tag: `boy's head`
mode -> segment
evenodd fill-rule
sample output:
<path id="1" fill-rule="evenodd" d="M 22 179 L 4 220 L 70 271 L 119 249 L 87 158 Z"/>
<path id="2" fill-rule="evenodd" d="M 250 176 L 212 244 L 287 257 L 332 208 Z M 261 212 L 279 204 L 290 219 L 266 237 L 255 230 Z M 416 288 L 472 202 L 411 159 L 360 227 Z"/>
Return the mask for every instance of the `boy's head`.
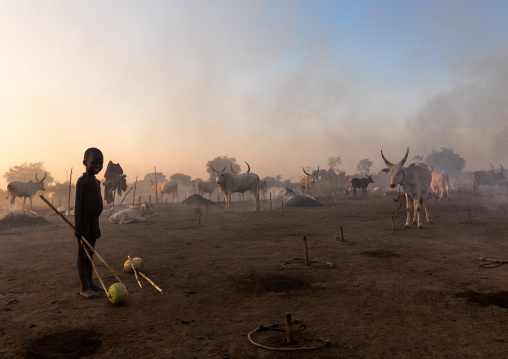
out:
<path id="1" fill-rule="evenodd" d="M 95 175 L 99 173 L 102 169 L 104 160 L 102 152 L 96 148 L 89 148 L 85 151 L 83 163 L 86 167 L 86 171 L 88 174 Z"/>

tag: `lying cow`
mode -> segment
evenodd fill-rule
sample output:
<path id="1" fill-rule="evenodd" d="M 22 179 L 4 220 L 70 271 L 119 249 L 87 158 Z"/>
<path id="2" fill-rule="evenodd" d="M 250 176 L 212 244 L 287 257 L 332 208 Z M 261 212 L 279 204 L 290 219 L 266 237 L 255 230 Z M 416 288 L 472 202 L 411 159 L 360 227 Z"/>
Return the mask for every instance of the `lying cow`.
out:
<path id="1" fill-rule="evenodd" d="M 113 214 L 110 218 L 111 221 L 116 224 L 123 224 L 139 222 L 146 221 L 146 218 L 142 216 L 148 213 L 152 214 L 153 212 L 152 208 L 150 204 L 145 202 L 141 206 L 137 206 L 120 211 Z"/>

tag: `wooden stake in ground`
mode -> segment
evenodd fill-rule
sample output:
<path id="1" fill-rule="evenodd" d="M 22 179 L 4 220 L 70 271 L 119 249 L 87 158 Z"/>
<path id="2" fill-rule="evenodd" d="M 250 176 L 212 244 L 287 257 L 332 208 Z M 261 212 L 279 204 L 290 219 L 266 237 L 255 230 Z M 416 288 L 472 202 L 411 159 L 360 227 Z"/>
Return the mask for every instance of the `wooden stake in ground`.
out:
<path id="1" fill-rule="evenodd" d="M 281 201 L 280 214 L 280 216 L 282 216 L 283 202 L 284 201 Z"/>
<path id="2" fill-rule="evenodd" d="M 151 224 L 151 211 L 149 211 L 149 221 Z M 151 208 L 151 195 L 149 195 L 149 204 Z"/>
<path id="3" fill-rule="evenodd" d="M 136 176 L 135 186 L 134 187 L 133 198 L 133 202 L 132 206 L 134 207 L 135 203 L 135 199 L 136 193 L 137 182 L 138 176 Z"/>
<path id="4" fill-rule="evenodd" d="M 272 202 L 272 194 L 270 191 L 270 211 L 273 211 Z"/>
<path id="5" fill-rule="evenodd" d="M 291 315 L 290 313 L 286 313 L 285 315 L 285 319 L 286 337 L 286 343 L 288 344 L 292 344 L 293 342 L 291 328 Z"/>
<path id="6" fill-rule="evenodd" d="M 72 172 L 73 168 L 71 168 L 69 180 L 69 184 L 68 199 L 68 213 L 66 214 L 70 214 L 70 208 L 71 210 L 70 203 L 71 192 L 72 176 Z"/>
<path id="7" fill-rule="evenodd" d="M 303 240 L 304 252 L 305 265 L 309 265 L 309 258 L 308 247 L 307 243 L 306 236 L 303 236 Z"/>
<path id="8" fill-rule="evenodd" d="M 123 202 L 126 198 L 127 196 L 133 188 L 134 187 L 131 187 L 128 192 L 127 192 L 122 200 L 119 205 L 120 206 L 121 206 Z"/>
<path id="9" fill-rule="evenodd" d="M 158 185 L 157 174 L 155 166 L 154 165 L 155 179 L 155 191 L 156 205 L 156 209 L 158 212 Z"/>

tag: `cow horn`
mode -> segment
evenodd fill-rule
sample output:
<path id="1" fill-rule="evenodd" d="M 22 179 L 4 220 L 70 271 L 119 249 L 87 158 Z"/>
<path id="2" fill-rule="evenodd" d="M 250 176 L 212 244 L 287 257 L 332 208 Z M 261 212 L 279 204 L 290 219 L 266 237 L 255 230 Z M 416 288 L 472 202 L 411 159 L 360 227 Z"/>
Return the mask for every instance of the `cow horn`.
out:
<path id="1" fill-rule="evenodd" d="M 311 176 L 308 172 L 307 173 L 303 167 L 302 168 L 303 171 L 307 176 Z"/>
<path id="2" fill-rule="evenodd" d="M 403 166 L 407 159 L 409 152 L 409 148 L 408 146 L 407 151 L 405 157 L 403 158 L 399 164 L 401 166 Z"/>
<path id="3" fill-rule="evenodd" d="M 45 172 L 45 174 L 43 178 L 39 181 L 38 179 L 37 172 L 36 173 L 35 177 L 38 182 L 43 182 L 47 175 L 47 172 Z"/>
<path id="4" fill-rule="evenodd" d="M 499 173 L 502 173 L 504 169 L 503 170 L 503 166 L 499 164 L 501 168 L 501 172 Z"/>
<path id="5" fill-rule="evenodd" d="M 314 176 L 319 173 L 319 165 L 317 169 L 317 170 L 313 172 L 312 176 L 313 175 Z"/>
<path id="6" fill-rule="evenodd" d="M 248 169 L 246 173 L 249 173 L 250 171 L 250 165 L 246 162 L 245 161 L 246 165 L 247 163 Z"/>
<path id="7" fill-rule="evenodd" d="M 392 167 L 394 165 L 386 159 L 383 154 L 382 150 L 381 149 L 381 154 L 383 159 L 385 163 L 388 167 Z"/>
<path id="8" fill-rule="evenodd" d="M 217 172 L 213 167 L 211 164 L 210 166 L 213 172 Z"/>

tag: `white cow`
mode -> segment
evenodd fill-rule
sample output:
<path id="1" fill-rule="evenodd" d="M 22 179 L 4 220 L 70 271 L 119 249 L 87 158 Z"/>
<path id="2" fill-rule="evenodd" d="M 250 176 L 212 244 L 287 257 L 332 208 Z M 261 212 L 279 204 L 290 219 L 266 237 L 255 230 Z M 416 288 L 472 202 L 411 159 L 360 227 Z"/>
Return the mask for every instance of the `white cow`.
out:
<path id="1" fill-rule="evenodd" d="M 37 179 L 37 172 L 35 176 L 37 182 L 30 181 L 26 182 L 20 182 L 16 181 L 12 182 L 7 185 L 7 195 L 6 199 L 8 199 L 9 193 L 12 197 L 10 202 L 12 208 L 16 197 L 24 197 L 23 206 L 24 210 L 27 196 L 30 200 L 30 207 L 33 212 L 32 203 L 32 197 L 39 191 L 45 191 L 44 183 L 43 182 L 46 177 L 47 173 L 45 173 L 45 176 L 40 180 Z"/>
<path id="2" fill-rule="evenodd" d="M 440 171 L 434 172 L 432 172 L 432 174 L 431 187 L 433 192 L 438 196 L 439 196 L 439 200 L 440 202 L 445 194 L 448 200 L 450 199 L 449 194 L 449 178 L 447 173 L 443 170 Z"/>
<path id="3" fill-rule="evenodd" d="M 315 176 L 319 171 L 319 167 L 318 165 L 318 169 L 310 174 L 302 167 L 302 169 L 306 176 L 302 176 L 299 178 L 299 182 L 301 189 L 302 193 L 305 193 L 309 195 L 311 194 L 311 187 L 313 182 L 314 184 Z"/>
<path id="4" fill-rule="evenodd" d="M 217 185 L 215 181 L 211 180 L 213 181 L 202 181 L 197 184 L 197 191 L 200 196 L 201 196 L 205 193 L 207 193 L 209 194 L 209 198 L 211 201 L 211 196 L 215 189 Z"/>
<path id="5" fill-rule="evenodd" d="M 229 211 L 230 209 L 231 194 L 237 192 L 242 193 L 249 191 L 254 194 L 255 202 L 255 211 L 259 212 L 259 175 L 250 172 L 250 167 L 247 162 L 249 169 L 248 173 L 237 174 L 224 173 L 226 167 L 219 173 L 211 166 L 212 169 L 216 178 L 216 182 L 224 193 L 225 195 L 225 211 Z"/>
<path id="6" fill-rule="evenodd" d="M 395 164 L 390 163 L 384 156 L 381 150 L 381 154 L 384 161 L 388 168 L 383 169 L 383 171 L 390 174 L 391 180 L 390 187 L 395 189 L 396 185 L 401 185 L 406 197 L 406 204 L 407 216 L 405 228 L 409 228 L 410 224 L 410 199 L 413 200 L 414 209 L 413 224 L 417 224 L 418 228 L 422 228 L 422 224 L 420 216 L 420 202 L 425 210 L 427 223 L 432 223 L 427 206 L 427 199 L 426 195 L 432 180 L 432 176 L 426 165 L 421 163 L 414 163 L 407 167 L 403 167 L 403 166 L 407 159 L 409 151 L 409 147 L 405 156 L 399 163 Z"/>
<path id="7" fill-rule="evenodd" d="M 177 201 L 179 201 L 178 196 L 178 183 L 174 181 L 170 181 L 168 182 L 158 182 L 157 192 L 160 193 L 161 199 L 161 203 L 163 200 L 164 194 L 172 195 L 172 203 L 174 200 L 176 194 Z M 152 190 L 155 190 L 155 183 L 156 182 L 152 181 Z"/>
<path id="8" fill-rule="evenodd" d="M 139 222 L 146 221 L 144 215 L 149 213 L 152 214 L 153 212 L 151 205 L 145 201 L 141 206 L 137 206 L 120 211 L 113 214 L 110 218 L 111 221 L 116 224 L 123 224 Z"/>

